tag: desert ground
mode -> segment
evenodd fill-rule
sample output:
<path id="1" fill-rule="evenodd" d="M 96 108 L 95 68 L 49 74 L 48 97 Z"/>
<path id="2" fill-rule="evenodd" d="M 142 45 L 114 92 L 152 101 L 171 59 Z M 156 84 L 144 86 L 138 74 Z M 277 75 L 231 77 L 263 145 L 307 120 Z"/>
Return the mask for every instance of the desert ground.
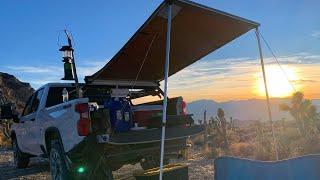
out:
<path id="1" fill-rule="evenodd" d="M 30 163 L 29 167 L 25 169 L 18 169 L 14 168 L 13 163 L 13 154 L 11 149 L 6 148 L 2 148 L 0 151 L 0 179 L 21 179 L 26 180 L 38 179 L 36 180 L 49 179 L 50 177 L 49 164 L 47 159 L 41 158 L 33 158 Z M 189 178 L 193 180 L 202 179 L 200 180 L 207 179 L 213 179 L 214 170 L 213 169 L 213 160 L 206 158 L 200 153 L 193 152 L 192 157 L 188 160 L 189 166 Z M 130 179 L 134 180 L 133 173 L 142 170 L 141 166 L 138 164 L 134 165 L 127 165 L 121 168 L 120 170 L 113 172 L 115 179 L 124 180 Z"/>

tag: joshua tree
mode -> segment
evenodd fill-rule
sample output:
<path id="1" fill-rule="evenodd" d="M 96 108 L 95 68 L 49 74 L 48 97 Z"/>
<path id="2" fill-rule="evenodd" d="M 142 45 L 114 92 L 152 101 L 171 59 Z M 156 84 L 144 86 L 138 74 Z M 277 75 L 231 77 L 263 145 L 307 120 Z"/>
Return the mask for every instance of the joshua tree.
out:
<path id="1" fill-rule="evenodd" d="M 217 116 L 215 122 L 213 124 L 214 127 L 217 131 L 219 135 L 223 140 L 223 147 L 224 149 L 228 149 L 229 145 L 228 146 L 227 131 L 227 121 L 226 121 L 224 112 L 222 108 L 218 108 L 217 112 Z"/>
<path id="2" fill-rule="evenodd" d="M 289 112 L 293 117 L 297 123 L 299 132 L 302 136 L 307 135 L 306 133 L 315 133 L 315 131 L 319 131 L 319 117 L 316 111 L 316 108 L 309 99 L 304 99 L 304 95 L 300 92 L 295 92 L 297 93 L 294 93 L 291 99 L 291 106 L 290 106 L 286 104 L 281 104 L 280 106 L 280 110 Z"/>

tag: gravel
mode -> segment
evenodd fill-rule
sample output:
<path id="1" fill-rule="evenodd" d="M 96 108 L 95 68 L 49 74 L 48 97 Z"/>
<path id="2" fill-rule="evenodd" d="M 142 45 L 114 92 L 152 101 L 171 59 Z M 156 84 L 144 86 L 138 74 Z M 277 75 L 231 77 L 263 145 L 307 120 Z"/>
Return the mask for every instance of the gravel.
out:
<path id="1" fill-rule="evenodd" d="M 13 161 L 13 152 L 9 149 L 0 149 L 0 180 L 5 179 L 19 179 L 17 180 L 26 179 L 30 180 L 33 179 L 41 180 L 44 179 L 50 179 L 50 173 L 48 160 L 43 158 L 32 158 L 29 165 L 27 169 L 18 169 L 14 168 Z M 189 166 L 189 179 L 194 180 L 200 180 L 213 179 L 214 171 L 213 160 L 207 158 L 200 153 L 193 152 L 192 158 L 190 158 L 188 162 Z M 134 180 L 133 173 L 135 172 L 142 171 L 141 166 L 138 164 L 134 165 L 126 165 L 117 171 L 113 172 L 115 179 L 128 180 Z"/>

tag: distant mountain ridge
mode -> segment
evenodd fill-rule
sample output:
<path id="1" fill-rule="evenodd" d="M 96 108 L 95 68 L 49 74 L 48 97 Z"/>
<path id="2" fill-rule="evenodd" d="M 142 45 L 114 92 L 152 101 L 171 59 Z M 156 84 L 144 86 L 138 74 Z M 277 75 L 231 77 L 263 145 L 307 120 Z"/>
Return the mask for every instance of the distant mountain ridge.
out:
<path id="1" fill-rule="evenodd" d="M 17 112 L 21 112 L 25 104 L 29 97 L 34 91 L 34 90 L 30 85 L 29 83 L 19 81 L 15 76 L 6 73 L 0 72 L 0 104 L 3 103 L 12 103 L 16 105 Z"/>
<path id="2" fill-rule="evenodd" d="M 194 114 L 194 120 L 203 120 L 203 115 L 205 110 L 207 110 L 207 120 L 211 117 L 215 117 L 218 108 L 222 108 L 225 112 L 227 118 L 233 117 L 231 118 L 245 121 L 243 120 L 259 120 L 263 121 L 268 120 L 268 116 L 266 100 L 262 99 L 253 99 L 232 101 L 222 102 L 217 102 L 213 100 L 204 99 L 202 100 L 198 100 L 188 103 L 187 109 L 189 114 Z M 270 101 L 273 120 L 278 120 L 282 118 L 291 119 L 292 117 L 287 113 L 279 110 L 279 105 L 284 103 L 289 104 L 291 99 L 287 98 L 271 98 Z M 319 112 L 320 109 L 320 100 L 316 99 L 312 100 L 312 102 L 317 108 Z"/>

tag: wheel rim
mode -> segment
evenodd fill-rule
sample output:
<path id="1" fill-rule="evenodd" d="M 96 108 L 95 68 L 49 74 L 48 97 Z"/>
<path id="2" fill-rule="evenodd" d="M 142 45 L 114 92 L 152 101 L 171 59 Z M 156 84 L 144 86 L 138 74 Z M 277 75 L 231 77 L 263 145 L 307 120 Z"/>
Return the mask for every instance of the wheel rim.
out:
<path id="1" fill-rule="evenodd" d="M 62 173 L 61 160 L 58 152 L 57 152 L 53 150 L 50 155 L 50 163 L 52 178 L 55 180 L 61 180 L 62 178 Z"/>

